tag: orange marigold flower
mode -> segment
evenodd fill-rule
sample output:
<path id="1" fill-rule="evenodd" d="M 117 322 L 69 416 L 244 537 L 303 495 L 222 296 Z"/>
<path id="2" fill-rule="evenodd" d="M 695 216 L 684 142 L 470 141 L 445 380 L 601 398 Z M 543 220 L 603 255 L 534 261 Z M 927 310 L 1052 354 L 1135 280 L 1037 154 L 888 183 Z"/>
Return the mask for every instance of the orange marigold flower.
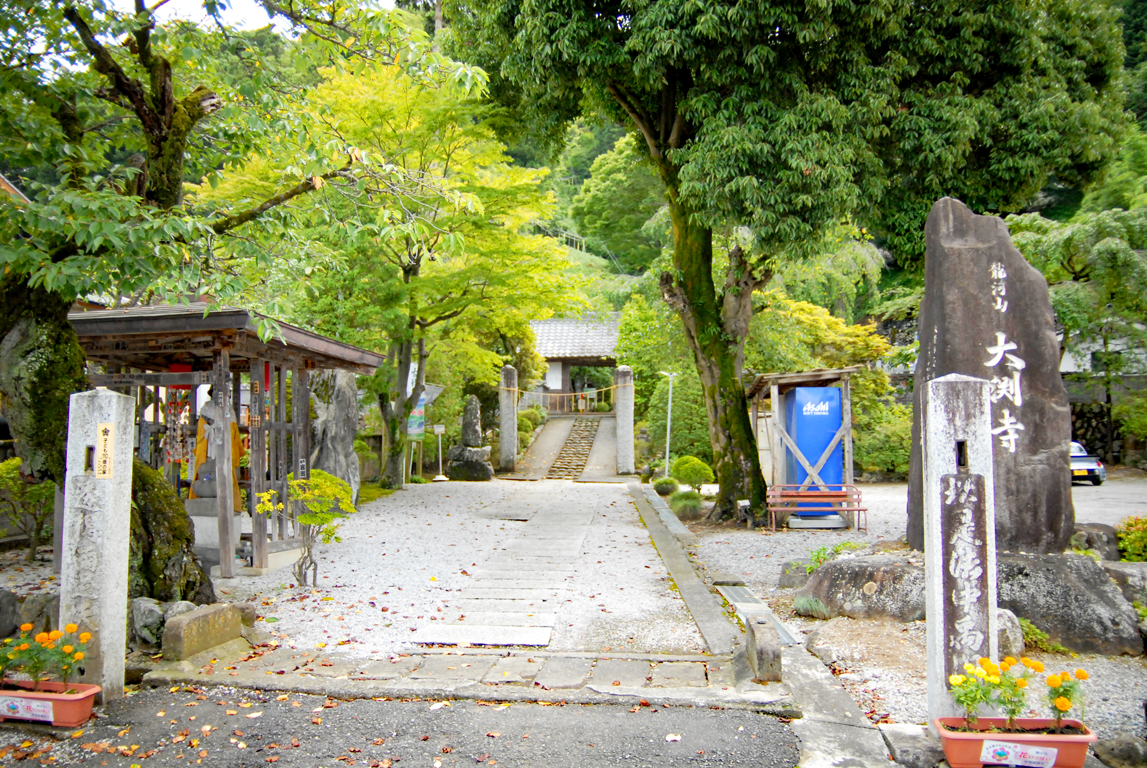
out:
<path id="1" fill-rule="evenodd" d="M 66 645 L 62 647 L 62 651 L 66 654 L 70 655 L 73 651 L 74 650 L 73 646 L 69 645 Z"/>
<path id="2" fill-rule="evenodd" d="M 56 640 L 63 636 L 62 632 L 58 630 L 52 630 L 49 634 L 49 638 L 52 642 Z"/>
<path id="3" fill-rule="evenodd" d="M 1071 701 L 1067 698 L 1062 696 L 1056 698 L 1054 702 L 1055 708 L 1061 712 L 1067 712 L 1072 706 Z"/>
<path id="4" fill-rule="evenodd" d="M 1027 687 L 1028 683 L 1027 679 L 1023 678 L 1016 679 L 1016 687 L 1021 689 Z"/>
<path id="5" fill-rule="evenodd" d="M 1048 686 L 1053 688 L 1057 688 L 1061 686 L 1063 682 L 1061 678 L 1057 675 L 1051 675 L 1046 678 L 1046 682 Z"/>
<path id="6" fill-rule="evenodd" d="M 75 633 L 79 627 L 74 623 L 70 623 L 64 626 L 65 631 L 69 633 Z"/>
<path id="7" fill-rule="evenodd" d="M 20 626 L 21 632 L 28 632 L 32 631 L 33 627 L 32 623 L 25 623 Z"/>
<path id="8" fill-rule="evenodd" d="M 1044 666 L 1041 661 L 1036 660 L 1032 662 L 1031 668 L 1036 674 L 1044 672 Z"/>
<path id="9" fill-rule="evenodd" d="M 30 644 L 25 642 L 18 647 L 18 650 L 25 651 L 23 650 L 27 650 L 30 648 Z"/>
<path id="10" fill-rule="evenodd" d="M 1075 675 L 1077 679 L 1082 680 L 1086 680 L 1089 678 L 1089 674 L 1085 670 L 1081 668 L 1077 668 L 1075 671 Z"/>
<path id="11" fill-rule="evenodd" d="M 1013 666 L 1018 663 L 1016 659 L 1012 657 L 1008 656 L 1004 660 L 1009 666 Z"/>
<path id="12" fill-rule="evenodd" d="M 91 633 L 84 632 L 79 635 L 79 639 L 81 643 L 87 643 L 91 638 Z"/>
<path id="13" fill-rule="evenodd" d="M 1007 671 L 1012 667 L 1009 663 L 1005 661 L 1000 663 L 999 668 L 1003 673 Z"/>
<path id="14" fill-rule="evenodd" d="M 80 661 L 84 659 L 86 655 L 82 652 L 78 652 L 74 654 L 73 659 L 76 661 Z"/>
<path id="15" fill-rule="evenodd" d="M 49 637 L 48 633 L 42 632 L 37 634 L 34 638 L 35 642 L 42 644 L 49 642 Z"/>
<path id="16" fill-rule="evenodd" d="M 982 667 L 986 667 L 991 664 L 991 660 L 987 657 L 982 657 L 978 660 L 978 664 Z"/>
<path id="17" fill-rule="evenodd" d="M 1071 676 L 1069 672 L 1065 671 L 1060 671 L 1059 676 L 1065 680 L 1071 680 Z"/>

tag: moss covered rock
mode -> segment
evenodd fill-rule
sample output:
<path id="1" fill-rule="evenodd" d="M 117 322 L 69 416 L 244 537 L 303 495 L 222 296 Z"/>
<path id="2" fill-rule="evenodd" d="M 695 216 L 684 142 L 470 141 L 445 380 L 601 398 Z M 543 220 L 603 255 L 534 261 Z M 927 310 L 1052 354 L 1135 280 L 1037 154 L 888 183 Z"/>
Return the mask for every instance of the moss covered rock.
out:
<path id="1" fill-rule="evenodd" d="M 181 500 L 162 474 L 134 458 L 132 485 L 131 551 L 129 562 L 129 598 L 150 597 L 163 602 L 188 601 L 198 605 L 215 602 L 213 585 L 194 554 L 194 528 Z"/>

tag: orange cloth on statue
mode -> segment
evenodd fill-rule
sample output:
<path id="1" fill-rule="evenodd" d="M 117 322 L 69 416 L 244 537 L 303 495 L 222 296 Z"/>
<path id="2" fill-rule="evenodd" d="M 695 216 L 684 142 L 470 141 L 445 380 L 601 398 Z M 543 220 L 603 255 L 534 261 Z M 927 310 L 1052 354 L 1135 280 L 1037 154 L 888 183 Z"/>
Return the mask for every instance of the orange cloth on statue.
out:
<path id="1" fill-rule="evenodd" d="M 231 422 L 231 450 L 233 509 L 237 512 L 245 511 L 239 487 L 239 471 L 240 461 L 246 453 L 238 426 L 235 422 Z M 199 466 L 207 459 L 207 441 L 205 437 L 206 421 L 199 417 L 198 422 L 194 460 L 194 470 L 191 474 L 192 481 L 197 478 Z M 193 499 L 197 497 L 194 491 L 189 491 L 189 498 Z"/>

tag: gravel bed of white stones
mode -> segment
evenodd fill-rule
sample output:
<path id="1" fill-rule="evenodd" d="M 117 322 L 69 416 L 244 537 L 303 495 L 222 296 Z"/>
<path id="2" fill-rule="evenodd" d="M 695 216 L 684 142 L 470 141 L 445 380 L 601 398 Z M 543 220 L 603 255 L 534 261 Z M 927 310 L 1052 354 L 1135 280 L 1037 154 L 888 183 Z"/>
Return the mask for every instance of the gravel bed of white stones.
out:
<path id="1" fill-rule="evenodd" d="M 520 489 L 536 492 L 541 485 L 498 481 L 487 483 L 446 483 L 408 486 L 406 490 L 365 505 L 341 525 L 341 542 L 318 546 L 319 586 L 300 587 L 289 568 L 259 577 L 215 581 L 224 600 L 256 602 L 260 616 L 259 627 L 276 634 L 282 642 L 299 649 L 322 648 L 357 657 L 377 656 L 416 649 L 408 639 L 413 630 L 446 618 L 453 594 L 470 584 L 474 570 L 519 536 L 525 523 L 489 518 L 490 513 Z M 666 573 L 638 517 L 624 486 L 545 481 L 555 499 L 574 499 L 597 510 L 576 564 L 569 601 L 561 607 L 550 650 L 603 650 L 643 652 L 699 652 L 702 641 L 682 601 L 671 588 Z"/>
<path id="2" fill-rule="evenodd" d="M 794 591 L 776 588 L 784 562 L 809 556 L 811 551 L 846 541 L 870 544 L 882 541 L 894 542 L 905 536 L 906 485 L 862 485 L 865 502 L 869 509 L 869 532 L 839 531 L 788 531 L 781 533 L 697 524 L 689 525 L 701 541 L 690 553 L 703 572 L 721 571 L 741 578 L 759 597 L 775 605 L 782 614 Z M 866 647 L 861 638 L 874 622 L 853 622 L 844 618 L 852 630 L 835 633 L 833 648 L 840 660 L 833 665 L 844 685 L 864 711 L 887 715 L 890 722 L 923 723 L 927 719 L 926 682 L 923 675 L 924 643 L 924 622 L 893 626 L 897 631 L 889 633 L 905 658 L 911 656 L 920 662 L 896 664 L 874 659 L 870 644 Z M 1147 701 L 1147 664 L 1143 658 L 1107 657 L 1090 654 L 1071 656 L 1031 653 L 1032 658 L 1039 658 L 1049 670 L 1085 668 L 1090 676 L 1085 688 L 1086 721 L 1103 739 L 1127 732 L 1147 737 L 1144 708 Z M 785 614 L 789 627 L 806 635 L 827 623 Z M 1038 684 L 1028 702 L 1042 708 Z"/>

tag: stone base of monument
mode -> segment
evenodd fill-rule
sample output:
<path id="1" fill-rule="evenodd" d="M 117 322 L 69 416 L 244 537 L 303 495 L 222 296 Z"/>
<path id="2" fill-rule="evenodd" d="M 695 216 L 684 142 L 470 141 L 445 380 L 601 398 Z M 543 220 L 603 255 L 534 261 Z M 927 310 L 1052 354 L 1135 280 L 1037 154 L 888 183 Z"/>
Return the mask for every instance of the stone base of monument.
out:
<path id="1" fill-rule="evenodd" d="M 194 545 L 197 551 L 201 549 L 214 549 L 216 554 L 212 561 L 218 562 L 219 537 L 218 526 L 218 500 L 214 498 L 197 498 L 184 500 L 184 505 L 192 522 L 194 530 Z M 235 513 L 232 526 L 233 547 L 237 547 L 240 541 L 241 527 L 240 523 L 241 513 Z"/>
<path id="2" fill-rule="evenodd" d="M 787 527 L 793 529 L 841 529 L 848 528 L 848 523 L 838 514 L 818 516 L 801 517 L 795 514 L 788 517 L 786 524 Z"/>
<path id="3" fill-rule="evenodd" d="M 463 481 L 488 481 L 494 478 L 494 470 L 489 460 L 491 450 L 490 446 L 479 447 L 455 446 L 447 451 L 446 458 L 448 462 L 446 473 L 449 479 Z"/>

